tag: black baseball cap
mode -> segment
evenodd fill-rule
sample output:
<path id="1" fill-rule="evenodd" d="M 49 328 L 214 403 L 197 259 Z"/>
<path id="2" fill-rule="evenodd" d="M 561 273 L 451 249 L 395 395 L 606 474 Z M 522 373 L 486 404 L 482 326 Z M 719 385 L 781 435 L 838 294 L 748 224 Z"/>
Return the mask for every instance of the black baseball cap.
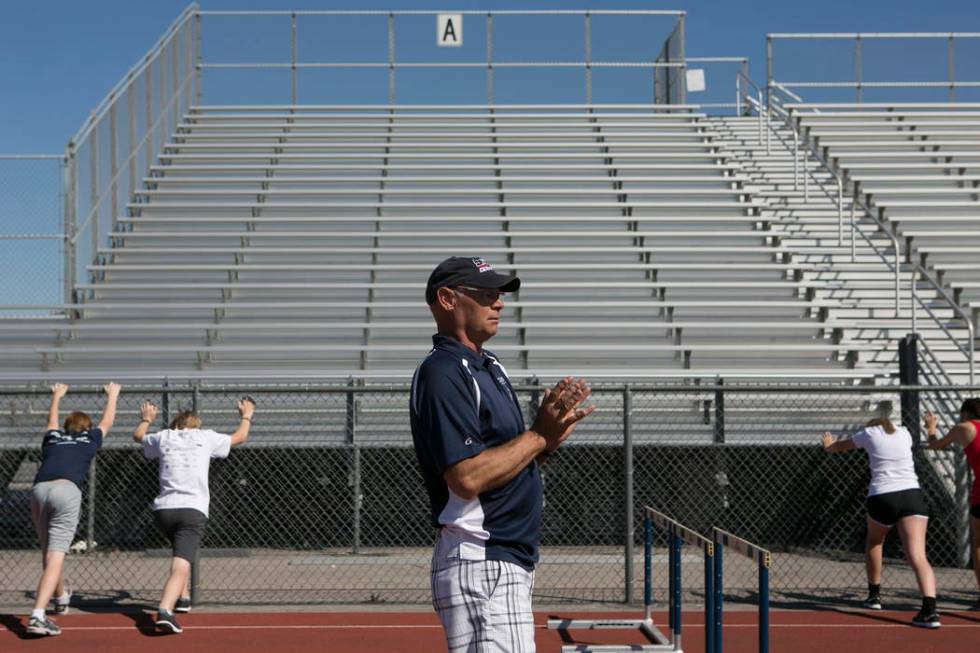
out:
<path id="1" fill-rule="evenodd" d="M 433 304 L 436 299 L 436 291 L 442 287 L 467 286 L 482 289 L 493 289 L 505 292 L 512 292 L 518 290 L 520 286 L 520 279 L 516 276 L 497 273 L 490 264 L 484 258 L 476 257 L 454 257 L 446 259 L 439 263 L 430 275 L 427 282 L 425 295 L 427 304 Z"/>

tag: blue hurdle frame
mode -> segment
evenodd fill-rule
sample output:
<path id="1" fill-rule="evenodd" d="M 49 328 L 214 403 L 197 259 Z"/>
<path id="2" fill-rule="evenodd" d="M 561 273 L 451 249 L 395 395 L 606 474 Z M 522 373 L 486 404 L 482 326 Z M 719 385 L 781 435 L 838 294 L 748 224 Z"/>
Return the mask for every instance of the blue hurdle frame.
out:
<path id="1" fill-rule="evenodd" d="M 714 626 L 713 647 L 706 645 L 706 651 L 713 653 L 722 653 L 723 649 L 722 627 L 723 623 L 723 569 L 724 551 L 726 547 L 754 561 L 758 566 L 759 597 L 758 614 L 759 631 L 758 642 L 760 653 L 769 653 L 770 635 L 769 606 L 769 577 L 772 564 L 772 555 L 770 551 L 721 529 L 714 527 L 711 540 L 715 543 L 714 568 Z"/>
<path id="2" fill-rule="evenodd" d="M 682 653 L 682 582 L 681 547 L 685 544 L 699 547 L 704 554 L 705 594 L 705 624 L 706 652 L 711 652 L 717 640 L 713 616 L 720 613 L 716 603 L 715 580 L 715 556 L 719 549 L 712 540 L 684 526 L 668 516 L 649 507 L 644 507 L 644 586 L 643 591 L 644 613 L 642 619 L 581 620 L 567 619 L 549 619 L 548 629 L 568 630 L 573 629 L 637 629 L 649 639 L 652 644 L 642 645 L 566 645 L 562 647 L 563 653 L 592 651 L 605 653 L 637 651 L 651 652 L 658 651 Z M 652 617 L 653 599 L 652 577 L 653 573 L 653 536 L 655 523 L 666 534 L 668 547 L 668 634 L 664 634 L 654 625 Z"/>

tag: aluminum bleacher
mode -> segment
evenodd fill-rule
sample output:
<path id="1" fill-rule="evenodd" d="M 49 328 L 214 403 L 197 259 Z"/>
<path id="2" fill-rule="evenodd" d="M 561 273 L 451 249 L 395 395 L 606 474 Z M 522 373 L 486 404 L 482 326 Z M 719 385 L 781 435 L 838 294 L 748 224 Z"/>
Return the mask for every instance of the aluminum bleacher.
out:
<path id="1" fill-rule="evenodd" d="M 507 315 L 493 347 L 516 377 L 545 376 L 572 369 L 600 378 L 712 375 L 762 377 L 788 374 L 815 378 L 858 379 L 889 374 L 879 342 L 852 341 L 832 310 L 867 315 L 876 300 L 852 294 L 877 292 L 882 283 L 820 276 L 824 256 L 786 242 L 799 236 L 780 226 L 781 216 L 764 214 L 767 204 L 736 157 L 742 154 L 693 106 L 669 110 L 623 106 L 412 107 L 200 106 L 187 113 L 88 269 L 90 279 L 76 285 L 78 302 L 67 307 L 69 319 L 0 324 L 11 373 L 80 374 L 109 369 L 132 377 L 132 356 L 159 373 L 251 378 L 318 375 L 404 377 L 425 353 L 431 326 L 421 289 L 433 264 L 452 253 L 480 255 L 525 280 L 519 295 L 507 298 Z"/>

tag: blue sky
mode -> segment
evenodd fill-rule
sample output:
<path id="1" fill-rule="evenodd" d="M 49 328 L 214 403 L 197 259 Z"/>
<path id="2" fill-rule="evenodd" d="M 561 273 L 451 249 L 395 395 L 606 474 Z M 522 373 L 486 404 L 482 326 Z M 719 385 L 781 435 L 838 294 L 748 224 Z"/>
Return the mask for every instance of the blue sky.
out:
<path id="1" fill-rule="evenodd" d="M 60 152 L 69 136 L 78 128 L 90 110 L 188 4 L 183 0 L 37 0 L 4 4 L 4 18 L 0 25 L 0 89 L 0 153 Z M 750 57 L 753 77 L 758 81 L 763 78 L 765 33 L 795 31 L 980 31 L 980 2 L 962 0 L 953 2 L 824 0 L 809 3 L 766 0 L 735 2 L 728 0 L 681 1 L 657 3 L 620 0 L 605 2 L 579 0 L 495 1 L 390 0 L 370 3 L 297 0 L 278 2 L 270 0 L 202 0 L 202 9 L 338 9 L 635 8 L 686 9 L 688 55 L 738 55 Z M 841 68 L 850 67 L 850 53 L 829 53 L 813 48 L 801 58 L 815 60 L 839 54 Z M 942 70 L 945 65 L 944 51 L 928 52 Z M 964 50 L 960 67 L 971 57 Z"/>

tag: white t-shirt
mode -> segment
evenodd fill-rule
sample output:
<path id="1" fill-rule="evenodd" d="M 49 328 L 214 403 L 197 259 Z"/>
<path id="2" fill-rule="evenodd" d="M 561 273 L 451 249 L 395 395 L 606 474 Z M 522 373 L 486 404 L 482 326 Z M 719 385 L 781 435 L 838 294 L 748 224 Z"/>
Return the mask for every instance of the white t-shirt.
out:
<path id="1" fill-rule="evenodd" d="M 142 441 L 142 451 L 148 459 L 160 459 L 159 468 L 160 492 L 153 504 L 153 510 L 184 508 L 196 509 L 207 516 L 210 502 L 208 475 L 211 458 L 225 458 L 230 454 L 231 437 L 211 430 L 194 429 L 172 430 L 168 429 L 145 436 Z"/>
<path id="2" fill-rule="evenodd" d="M 904 426 L 896 426 L 896 432 L 889 434 L 881 426 L 868 427 L 854 435 L 852 439 L 856 446 L 868 452 L 871 471 L 871 479 L 868 490 L 868 496 L 919 488 L 919 483 L 915 472 L 912 454 L 912 436 Z"/>

